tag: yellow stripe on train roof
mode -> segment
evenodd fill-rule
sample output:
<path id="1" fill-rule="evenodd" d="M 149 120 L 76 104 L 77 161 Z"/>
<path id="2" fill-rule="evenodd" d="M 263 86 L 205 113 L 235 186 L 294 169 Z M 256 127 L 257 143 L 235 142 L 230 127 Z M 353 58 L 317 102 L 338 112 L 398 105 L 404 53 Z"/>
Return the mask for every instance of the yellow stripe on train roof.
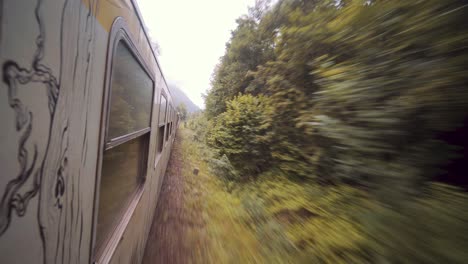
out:
<path id="1" fill-rule="evenodd" d="M 126 22 L 130 34 L 135 42 L 134 44 L 138 46 L 138 50 L 149 65 L 152 71 L 156 68 L 156 60 L 152 54 L 151 47 L 147 40 L 136 10 L 135 10 L 131 0 L 82 0 L 83 4 L 90 10 L 92 10 L 92 14 L 98 21 L 101 26 L 109 33 L 111 29 L 114 21 L 117 17 L 123 17 Z"/>
<path id="2" fill-rule="evenodd" d="M 138 19 L 137 15 L 133 7 L 131 0 L 81 0 L 87 8 L 92 11 L 93 15 L 107 32 L 110 32 L 112 24 L 115 19 L 120 16 L 124 18 L 128 25 L 132 35 L 137 36 L 139 35 L 140 23 Z"/>

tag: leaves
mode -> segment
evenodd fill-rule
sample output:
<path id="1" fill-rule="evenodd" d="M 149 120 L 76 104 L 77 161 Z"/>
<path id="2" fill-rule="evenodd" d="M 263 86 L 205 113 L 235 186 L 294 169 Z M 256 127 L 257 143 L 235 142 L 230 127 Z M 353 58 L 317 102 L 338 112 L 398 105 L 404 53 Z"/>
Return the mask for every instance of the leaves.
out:
<path id="1" fill-rule="evenodd" d="M 183 122 L 184 121 L 187 119 L 188 113 L 186 105 L 183 103 L 179 103 L 181 104 L 177 105 L 176 109 L 180 116 L 180 118 Z"/>
<path id="2" fill-rule="evenodd" d="M 458 245 L 468 245 L 466 235 L 449 238 L 440 231 L 451 225 L 450 233 L 465 233 L 467 217 L 462 214 L 455 196 L 446 212 L 439 207 L 438 193 L 434 192 L 434 199 L 424 196 L 427 188 L 440 178 L 442 165 L 450 163 L 455 153 L 446 136 L 467 124 L 468 116 L 468 27 L 468 2 L 459 0 L 393 1 L 372 0 L 324 1 L 281 0 L 255 18 L 246 16 L 238 20 L 238 26 L 226 48 L 226 53 L 214 73 L 212 87 L 206 99 L 206 111 L 213 128 L 208 134 L 208 143 L 222 155 L 226 156 L 236 170 L 241 170 L 243 175 L 255 175 L 266 170 L 278 170 L 288 177 L 301 180 L 310 179 L 323 186 L 352 186 L 366 191 L 378 209 L 368 215 L 369 223 L 363 225 L 369 244 L 363 255 L 372 262 L 462 262 L 467 258 Z M 424 217 L 434 219 L 429 227 L 421 227 Z M 426 236 L 434 238 L 423 245 Z M 448 250 L 430 250 L 439 246 Z M 446 219 L 438 213 L 452 215 Z M 453 215 L 460 215 L 462 222 Z"/>
<path id="3" fill-rule="evenodd" d="M 269 149 L 270 136 L 269 138 L 270 123 L 267 116 L 268 108 L 265 97 L 261 96 L 255 97 L 251 95 L 240 95 L 227 103 L 227 111 L 217 117 L 207 137 L 209 145 L 219 151 L 220 155 L 226 155 L 233 166 L 248 176 L 251 174 L 255 174 L 267 168 L 271 159 Z"/>

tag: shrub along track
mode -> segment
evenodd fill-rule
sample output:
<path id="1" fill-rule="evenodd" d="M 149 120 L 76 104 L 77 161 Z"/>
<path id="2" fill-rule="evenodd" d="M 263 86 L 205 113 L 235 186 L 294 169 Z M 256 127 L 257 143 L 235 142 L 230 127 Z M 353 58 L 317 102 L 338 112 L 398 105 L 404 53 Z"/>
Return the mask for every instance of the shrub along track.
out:
<path id="1" fill-rule="evenodd" d="M 360 254 L 359 246 L 366 241 L 352 215 L 360 211 L 367 200 L 359 192 L 347 187 L 329 188 L 325 191 L 309 185 L 273 175 L 266 175 L 246 184 L 236 184 L 233 188 L 210 171 L 207 161 L 210 157 L 209 150 L 201 143 L 193 140 L 194 131 L 180 128 L 178 131 L 159 198 L 143 261 L 144 264 L 157 263 L 368 263 Z M 195 168 L 199 169 L 198 176 L 192 172 Z M 358 202 L 349 205 L 349 200 Z"/>
<path id="2" fill-rule="evenodd" d="M 207 155 L 205 147 L 200 143 L 193 140 L 193 131 L 182 128 L 178 130 L 158 202 L 153 222 L 147 243 L 143 261 L 144 264 L 159 263 L 263 263 L 261 253 L 261 244 L 243 219 L 246 213 L 238 196 L 226 192 L 224 185 L 216 176 L 209 172 L 208 165 L 204 159 Z M 192 172 L 196 167 L 200 172 L 196 175 Z"/>
<path id="3" fill-rule="evenodd" d="M 356 195 L 345 188 L 339 188 L 325 192 L 313 192 L 304 184 L 291 181 L 284 177 L 267 176 L 247 184 L 237 184 L 233 190 L 211 172 L 207 163 L 210 151 L 201 143 L 193 140 L 194 131 L 180 128 L 178 131 L 159 198 L 143 261 L 144 264 L 157 263 L 316 263 L 367 263 L 358 256 L 339 255 L 341 251 L 359 251 L 356 245 L 362 243 L 363 238 L 349 215 L 349 211 L 356 212 L 357 208 L 351 209 L 345 201 Z M 199 169 L 198 176 L 192 172 L 195 168 Z"/>
<path id="4" fill-rule="evenodd" d="M 147 245 L 143 263 L 320 263 L 375 263 L 375 253 L 382 249 L 397 253 L 403 263 L 442 263 L 441 258 L 451 259 L 450 263 L 467 263 L 466 238 L 460 230 L 466 230 L 466 207 L 468 195 L 445 185 L 435 184 L 428 187 L 427 194 L 415 201 L 408 212 L 391 210 L 372 200 L 368 193 L 347 185 L 322 187 L 312 182 L 296 181 L 274 173 L 259 176 L 255 181 L 231 185 L 209 170 L 210 150 L 200 142 L 194 140 L 195 131 L 180 128 L 177 135 L 160 195 Z M 374 219 L 376 215 L 385 215 L 385 226 L 381 227 Z M 428 245 L 439 251 L 433 249 L 434 254 L 428 255 Z M 378 233 L 396 229 L 396 233 Z M 374 234 L 379 234 L 371 237 L 368 232 L 375 229 Z M 195 168 L 199 169 L 198 175 L 192 174 Z M 408 241 L 425 242 L 408 244 Z M 389 225 L 399 225 L 389 230 Z M 429 218 L 431 225 L 421 224 L 427 222 Z M 432 261 L 416 261 L 424 258 Z M 388 248 L 391 243 L 395 248 Z"/>

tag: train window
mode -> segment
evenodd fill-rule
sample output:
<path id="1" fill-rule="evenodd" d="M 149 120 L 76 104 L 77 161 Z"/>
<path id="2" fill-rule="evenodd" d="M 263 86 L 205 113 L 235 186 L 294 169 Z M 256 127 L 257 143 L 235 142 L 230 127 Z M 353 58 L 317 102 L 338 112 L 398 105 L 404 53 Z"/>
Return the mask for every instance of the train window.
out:
<path id="1" fill-rule="evenodd" d="M 115 226 L 118 219 L 133 193 L 137 188 L 141 182 L 141 178 L 135 176 L 144 174 L 143 164 L 146 159 L 146 143 L 148 139 L 148 133 L 145 136 L 136 138 L 109 150 L 105 152 L 103 159 L 100 195 L 97 231 L 97 245 L 102 245 L 105 240 Z"/>
<path id="2" fill-rule="evenodd" d="M 117 138 L 133 132 L 141 130 L 150 127 L 150 120 L 153 88 L 153 84 L 151 79 L 141 67 L 124 43 L 122 43 L 117 46 L 116 54 L 114 58 L 111 88 L 110 105 L 110 112 L 108 134 L 108 140 Z"/>
<path id="3" fill-rule="evenodd" d="M 170 130 L 169 123 L 170 115 L 172 107 L 173 106 L 169 105 L 169 110 L 168 115 L 169 117 L 167 121 L 167 124 L 166 124 L 168 128 L 168 132 L 166 134 L 166 142 L 169 138 Z"/>
<path id="4" fill-rule="evenodd" d="M 113 57 L 111 79 L 110 94 L 109 92 L 110 103 L 108 115 L 108 123 L 106 133 L 106 142 L 103 156 L 97 218 L 96 241 L 96 249 L 101 250 L 110 237 L 126 211 L 129 203 L 144 180 L 146 173 L 150 133 L 150 125 L 153 90 L 153 82 L 146 72 L 124 42 L 120 41 L 117 46 Z"/>
<path id="5" fill-rule="evenodd" d="M 164 125 L 166 121 L 166 117 L 167 105 L 167 100 L 165 96 L 163 95 L 161 95 L 161 99 L 159 115 L 159 122 L 158 120 L 159 126 L 160 126 Z"/>
<path id="6" fill-rule="evenodd" d="M 172 128 L 171 124 L 172 116 L 173 111 L 171 107 L 169 122 L 168 124 L 169 128 L 169 136 L 172 135 Z"/>
<path id="7" fill-rule="evenodd" d="M 166 97 L 162 94 L 161 95 L 161 100 L 159 112 L 158 129 L 158 143 L 157 150 L 158 148 L 158 153 L 161 153 L 163 149 L 164 141 L 164 136 L 166 119 L 166 115 L 167 101 Z"/>

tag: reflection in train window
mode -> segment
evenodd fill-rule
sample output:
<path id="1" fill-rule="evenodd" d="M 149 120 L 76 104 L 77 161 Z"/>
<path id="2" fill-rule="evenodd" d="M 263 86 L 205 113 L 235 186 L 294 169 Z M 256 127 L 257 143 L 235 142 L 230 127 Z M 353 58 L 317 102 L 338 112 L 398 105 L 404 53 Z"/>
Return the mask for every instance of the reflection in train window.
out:
<path id="1" fill-rule="evenodd" d="M 170 130 L 169 125 L 169 120 L 172 107 L 173 106 L 169 105 L 169 113 L 168 111 L 169 118 L 168 118 L 166 126 L 167 126 L 168 130 L 168 132 L 166 134 L 166 141 L 168 140 L 170 131 L 169 128 Z"/>
<path id="2" fill-rule="evenodd" d="M 98 216 L 97 237 L 97 245 L 102 245 L 106 238 L 106 234 L 110 234 L 112 230 L 118 223 L 119 216 L 123 214 L 129 199 L 142 181 L 141 177 L 145 171 L 142 165 L 146 159 L 148 134 L 145 134 L 144 136 L 131 140 L 104 152 L 102 170 L 100 196 Z"/>
<path id="3" fill-rule="evenodd" d="M 126 211 L 127 206 L 144 180 L 148 155 L 151 111 L 153 92 L 153 82 L 144 69 L 133 55 L 125 43 L 121 41 L 117 46 L 113 60 L 110 93 L 109 91 L 110 105 L 103 158 L 100 184 L 99 201 L 96 236 L 96 250 L 101 250 Z"/>
<path id="4" fill-rule="evenodd" d="M 152 81 L 130 52 L 126 45 L 121 43 L 117 48 L 116 55 L 114 59 L 111 88 L 112 87 L 110 99 L 110 119 L 107 139 L 112 139 L 146 128 L 150 126 L 150 121 L 153 87 Z"/>

